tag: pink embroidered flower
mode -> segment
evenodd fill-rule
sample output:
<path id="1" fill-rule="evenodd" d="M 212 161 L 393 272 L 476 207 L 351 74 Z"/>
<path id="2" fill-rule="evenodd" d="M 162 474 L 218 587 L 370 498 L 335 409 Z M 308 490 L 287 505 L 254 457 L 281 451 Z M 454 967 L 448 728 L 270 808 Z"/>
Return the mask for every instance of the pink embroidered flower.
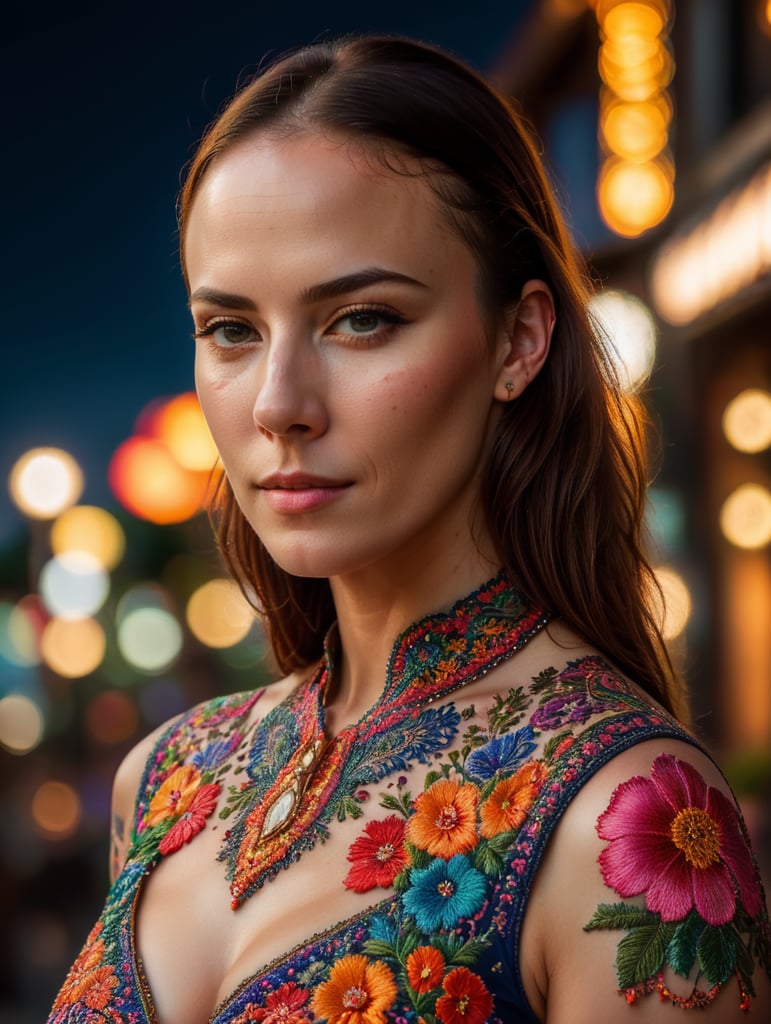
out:
<path id="1" fill-rule="evenodd" d="M 183 844 L 188 842 L 204 828 L 206 819 L 214 811 L 219 793 L 221 788 L 219 784 L 209 783 L 200 787 L 193 797 L 187 808 L 160 842 L 158 849 L 163 856 L 179 850 Z"/>
<path id="2" fill-rule="evenodd" d="M 364 828 L 364 833 L 351 844 L 347 859 L 353 864 L 343 884 L 354 891 L 362 893 L 376 887 L 387 888 L 391 887 L 396 877 L 408 863 L 408 857 L 404 847 L 406 822 L 394 814 L 380 821 L 372 821 Z"/>
<path id="3" fill-rule="evenodd" d="M 681 921 L 693 907 L 709 925 L 722 925 L 734 919 L 737 895 L 749 916 L 760 914 L 762 900 L 756 872 L 734 805 L 717 789 L 708 785 L 691 765 L 665 753 L 655 759 L 649 780 L 639 775 L 619 785 L 597 824 L 598 835 L 610 843 L 598 857 L 604 881 L 625 898 L 645 892 L 647 909 L 660 914 L 663 921 Z"/>

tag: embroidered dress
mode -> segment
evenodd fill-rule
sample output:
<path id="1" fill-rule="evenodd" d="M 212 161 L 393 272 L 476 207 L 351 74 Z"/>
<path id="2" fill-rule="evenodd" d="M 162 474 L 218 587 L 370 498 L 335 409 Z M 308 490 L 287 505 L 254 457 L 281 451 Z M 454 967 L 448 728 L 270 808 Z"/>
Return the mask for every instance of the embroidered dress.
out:
<path id="1" fill-rule="evenodd" d="M 228 829 L 212 871 L 224 871 L 230 881 L 233 913 L 282 874 L 355 820 L 354 837 L 336 875 L 319 883 L 372 897 L 368 908 L 305 939 L 244 981 L 213 1013 L 212 1024 L 248 1024 L 256 1021 L 474 1024 L 534 1021 L 519 974 L 520 934 L 531 884 L 552 832 L 576 793 L 598 769 L 630 746 L 654 738 L 694 739 L 597 656 L 545 669 L 534 678 L 479 703 L 470 685 L 526 645 L 549 621 L 501 575 L 445 613 L 425 619 L 405 632 L 394 646 L 381 699 L 364 717 L 329 741 L 325 736 L 323 698 L 332 667 L 329 655 L 309 680 L 259 719 L 260 692 L 212 700 L 175 720 L 155 747 L 142 779 L 129 857 L 52 1009 L 48 1024 L 154 1024 L 157 1019 L 137 949 L 136 913 L 144 883 L 157 865 L 224 819 Z M 734 974 L 746 999 L 756 961 L 768 960 L 768 919 L 738 814 L 728 800 L 704 785 L 692 768 L 674 759 L 656 762 L 652 778 L 621 785 L 598 827 L 608 844 L 600 866 L 607 884 L 625 897 L 645 890 L 648 869 L 629 823 L 641 815 L 655 835 L 662 861 L 675 873 L 656 910 L 618 904 L 600 909 L 586 928 L 628 929 L 631 944 L 666 938 L 659 959 L 628 954 L 618 982 L 630 1002 L 653 989 L 670 998 L 660 972 L 665 964 L 690 968 L 697 958 L 711 996 Z M 693 873 L 703 869 L 719 875 L 722 902 L 717 909 L 688 901 Z M 660 802 L 672 808 L 662 833 Z M 722 847 L 709 829 L 721 827 Z M 691 874 L 676 871 L 678 856 Z"/>

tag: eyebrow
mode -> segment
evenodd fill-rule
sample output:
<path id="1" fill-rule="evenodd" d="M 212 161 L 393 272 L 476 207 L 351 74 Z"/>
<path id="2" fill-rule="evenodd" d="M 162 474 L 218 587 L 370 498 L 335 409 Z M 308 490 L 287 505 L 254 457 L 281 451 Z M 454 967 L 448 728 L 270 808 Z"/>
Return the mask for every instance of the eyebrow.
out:
<path id="1" fill-rule="evenodd" d="M 402 283 L 422 288 L 428 288 L 426 284 L 405 274 L 377 267 L 370 267 L 311 286 L 303 291 L 302 299 L 305 303 L 310 304 L 360 289 L 376 283 L 391 282 Z M 236 309 L 256 310 L 256 306 L 252 300 L 246 297 L 221 291 L 210 287 L 202 286 L 190 295 L 188 305 L 197 302 L 204 302 L 214 305 Z"/>

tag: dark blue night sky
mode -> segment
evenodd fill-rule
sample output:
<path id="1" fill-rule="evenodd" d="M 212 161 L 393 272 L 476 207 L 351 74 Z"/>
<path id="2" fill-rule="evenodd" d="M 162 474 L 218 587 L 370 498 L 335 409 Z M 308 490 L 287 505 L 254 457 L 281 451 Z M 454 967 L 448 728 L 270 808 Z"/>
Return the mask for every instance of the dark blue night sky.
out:
<path id="1" fill-rule="evenodd" d="M 5 480 L 15 459 L 33 445 L 58 445 L 72 452 L 87 472 L 84 502 L 112 503 L 104 477 L 112 450 L 131 433 L 137 415 L 150 400 L 192 388 L 192 343 L 177 259 L 174 207 L 181 170 L 206 124 L 214 117 L 243 74 L 255 69 L 263 58 L 319 37 L 357 30 L 403 33 L 449 48 L 481 70 L 494 65 L 530 0 L 478 0 L 474 3 L 398 0 L 384 2 L 274 3 L 159 0 L 155 3 L 58 5 L 50 10 L 32 4 L 4 13 L 0 38 L 2 95 L 2 370 L 0 374 L 0 470 Z M 4 489 L 0 504 L 0 543 L 7 542 L 18 522 Z"/>

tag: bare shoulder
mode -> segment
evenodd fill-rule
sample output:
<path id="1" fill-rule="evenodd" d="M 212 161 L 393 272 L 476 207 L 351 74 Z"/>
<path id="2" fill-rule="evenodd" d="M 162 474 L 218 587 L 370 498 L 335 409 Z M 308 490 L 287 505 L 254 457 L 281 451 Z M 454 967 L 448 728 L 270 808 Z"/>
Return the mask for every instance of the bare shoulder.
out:
<path id="1" fill-rule="evenodd" d="M 718 768 L 705 753 L 683 740 L 647 740 L 617 755 L 589 779 L 570 804 L 550 840 L 529 901 L 522 942 L 524 983 L 534 1009 L 551 1024 L 623 1020 L 633 1005 L 635 1021 L 657 1021 L 671 1013 L 666 1004 L 698 1010 L 711 1021 L 766 1020 L 771 998 L 768 922 L 762 890 L 736 802 Z"/>
<path id="2" fill-rule="evenodd" d="M 132 825 L 139 788 L 148 759 L 164 733 L 176 719 L 172 718 L 147 735 L 128 752 L 119 765 L 113 780 L 111 810 L 110 877 L 113 882 L 124 864 L 130 843 Z"/>

